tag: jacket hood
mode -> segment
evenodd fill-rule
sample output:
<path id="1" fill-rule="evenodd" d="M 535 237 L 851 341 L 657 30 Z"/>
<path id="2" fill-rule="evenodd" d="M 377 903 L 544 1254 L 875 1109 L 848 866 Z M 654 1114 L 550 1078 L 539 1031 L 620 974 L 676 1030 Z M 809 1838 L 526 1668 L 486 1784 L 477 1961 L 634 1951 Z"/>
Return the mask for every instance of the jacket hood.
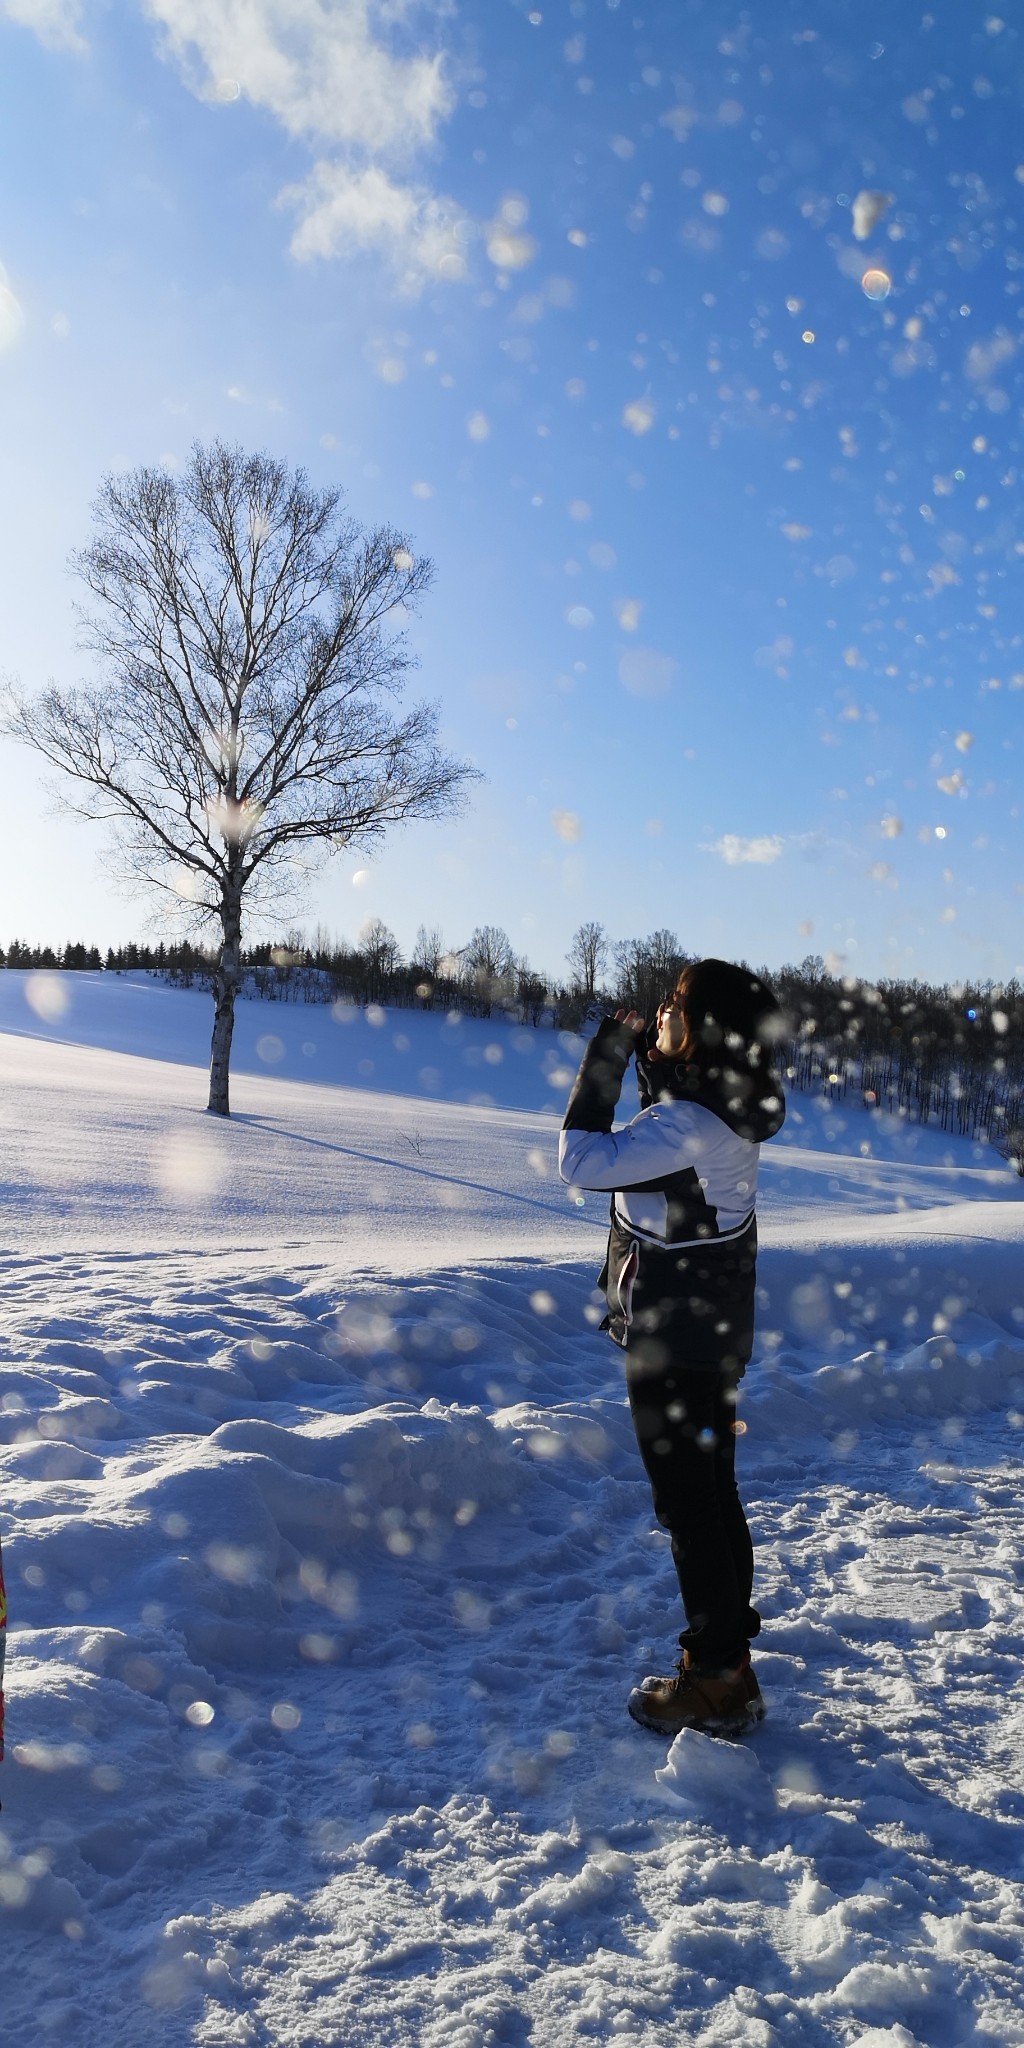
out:
<path id="1" fill-rule="evenodd" d="M 646 1108 L 659 1101 L 689 1100 L 707 1109 L 741 1137 L 760 1144 L 776 1135 L 785 1121 L 785 1103 L 781 1085 L 772 1070 L 726 1061 L 705 1067 L 660 1057 L 647 1048 L 636 1053 L 636 1065 L 642 1106 Z"/>

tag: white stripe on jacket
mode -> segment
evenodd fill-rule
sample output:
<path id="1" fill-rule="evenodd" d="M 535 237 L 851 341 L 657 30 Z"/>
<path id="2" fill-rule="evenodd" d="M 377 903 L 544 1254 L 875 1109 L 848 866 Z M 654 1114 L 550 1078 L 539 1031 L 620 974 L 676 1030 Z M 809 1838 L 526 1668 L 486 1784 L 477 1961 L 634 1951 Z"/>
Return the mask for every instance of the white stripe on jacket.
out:
<path id="1" fill-rule="evenodd" d="M 667 1198 L 662 1192 L 638 1186 L 691 1168 L 696 1173 L 707 1204 L 716 1211 L 718 1233 L 724 1236 L 743 1228 L 755 1206 L 760 1145 L 740 1136 L 704 1105 L 684 1100 L 664 1100 L 639 1113 L 630 1123 L 609 1133 L 572 1128 L 560 1132 L 559 1172 L 570 1186 L 615 1192 L 615 1208 L 624 1224 L 661 1243 L 666 1243 Z"/>

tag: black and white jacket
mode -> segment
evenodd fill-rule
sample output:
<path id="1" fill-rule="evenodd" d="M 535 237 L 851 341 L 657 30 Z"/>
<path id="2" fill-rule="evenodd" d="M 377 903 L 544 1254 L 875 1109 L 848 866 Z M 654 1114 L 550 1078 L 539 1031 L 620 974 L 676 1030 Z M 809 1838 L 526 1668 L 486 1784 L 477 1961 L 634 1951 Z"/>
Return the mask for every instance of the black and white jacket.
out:
<path id="1" fill-rule="evenodd" d="M 755 1211 L 760 1143 L 781 1129 L 785 1113 L 780 1087 L 771 1072 L 742 1063 L 700 1069 L 655 1056 L 641 1044 L 636 1056 L 642 1111 L 624 1128 L 612 1131 L 614 1112 L 635 1038 L 607 1018 L 587 1048 L 569 1102 L 560 1141 L 559 1165 L 563 1180 L 580 1188 L 613 1190 L 607 1260 L 600 1280 L 608 1299 L 607 1329 L 638 1366 L 686 1365 L 741 1373 L 752 1351 L 757 1241 Z"/>

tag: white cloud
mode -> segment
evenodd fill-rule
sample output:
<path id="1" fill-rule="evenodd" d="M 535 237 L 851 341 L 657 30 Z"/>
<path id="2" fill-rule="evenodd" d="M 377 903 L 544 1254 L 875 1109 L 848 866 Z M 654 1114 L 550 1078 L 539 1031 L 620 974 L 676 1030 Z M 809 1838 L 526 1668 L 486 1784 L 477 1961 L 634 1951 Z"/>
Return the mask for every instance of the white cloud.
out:
<path id="1" fill-rule="evenodd" d="M 715 854 L 728 865 L 748 864 L 773 864 L 783 852 L 783 839 L 777 835 L 746 838 L 733 834 L 727 834 L 715 842 L 703 845 L 700 850 Z"/>
<path id="2" fill-rule="evenodd" d="M 163 30 L 164 52 L 178 64 L 190 89 L 204 99 L 225 104 L 242 96 L 274 117 L 290 136 L 333 151 L 316 159 L 309 177 L 281 196 L 300 213 L 290 249 L 299 260 L 334 257 L 377 247 L 391 263 L 404 290 L 416 291 L 432 276 L 459 279 L 467 270 L 456 231 L 466 218 L 455 202 L 393 175 L 436 142 L 440 126 L 453 111 L 454 97 L 440 51 L 397 54 L 383 37 L 388 23 L 407 21 L 412 10 L 405 0 L 203 0 L 143 0 L 147 11 Z M 445 11 L 443 0 L 423 0 L 415 12 L 437 17 Z"/>
<path id="3" fill-rule="evenodd" d="M 46 47 L 56 50 L 82 51 L 87 46 L 79 32 L 81 8 L 78 0 L 0 0 L 0 13 L 13 22 L 31 29 Z"/>
<path id="4" fill-rule="evenodd" d="M 300 217 L 291 242 L 292 253 L 301 260 L 333 257 L 377 246 L 387 256 L 404 290 L 415 292 L 432 276 L 458 281 L 467 271 L 459 235 L 464 217 L 452 201 L 433 196 L 426 188 L 397 184 L 377 165 L 355 170 L 344 162 L 320 161 L 303 185 L 289 187 L 281 194 L 281 203 L 296 207 Z"/>
<path id="5" fill-rule="evenodd" d="M 416 160 L 433 147 L 456 102 L 442 50 L 408 34 L 414 26 L 435 24 L 450 12 L 449 0 L 140 0 L 142 12 L 158 27 L 162 54 L 177 66 L 189 91 L 231 115 L 232 104 L 244 99 L 271 116 L 291 138 L 309 145 L 313 160 L 309 176 L 281 196 L 300 215 L 290 248 L 298 259 L 340 256 L 376 247 L 392 265 L 404 289 L 417 291 L 429 277 L 457 279 L 466 274 L 463 245 L 473 231 L 461 207 L 410 176 Z M 0 13 L 29 27 L 51 48 L 84 48 L 78 29 L 82 0 L 0 0 Z M 404 31 L 404 49 L 395 49 L 388 31 Z"/>
<path id="6" fill-rule="evenodd" d="M 193 91 L 215 99 L 224 80 L 236 82 L 245 96 L 274 115 L 291 135 L 377 152 L 397 151 L 404 155 L 434 140 L 438 125 L 452 111 L 453 97 L 439 53 L 396 56 L 375 32 L 378 21 L 410 10 L 384 9 L 368 0 L 144 0 L 145 11 L 164 29 L 166 51 L 179 62 Z"/>

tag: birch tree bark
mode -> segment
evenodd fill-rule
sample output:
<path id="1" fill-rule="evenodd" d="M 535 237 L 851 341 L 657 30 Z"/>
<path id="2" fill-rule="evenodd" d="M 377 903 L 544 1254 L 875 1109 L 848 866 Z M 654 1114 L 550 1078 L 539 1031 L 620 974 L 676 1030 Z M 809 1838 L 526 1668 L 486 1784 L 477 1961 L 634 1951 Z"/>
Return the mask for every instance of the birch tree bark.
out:
<path id="1" fill-rule="evenodd" d="M 212 1039 L 208 1109 L 211 1113 L 229 1116 L 229 1080 L 235 1001 L 242 978 L 242 960 L 241 896 L 238 891 L 226 892 L 221 905 L 222 940 L 215 972 L 213 990 L 215 1010 Z"/>

